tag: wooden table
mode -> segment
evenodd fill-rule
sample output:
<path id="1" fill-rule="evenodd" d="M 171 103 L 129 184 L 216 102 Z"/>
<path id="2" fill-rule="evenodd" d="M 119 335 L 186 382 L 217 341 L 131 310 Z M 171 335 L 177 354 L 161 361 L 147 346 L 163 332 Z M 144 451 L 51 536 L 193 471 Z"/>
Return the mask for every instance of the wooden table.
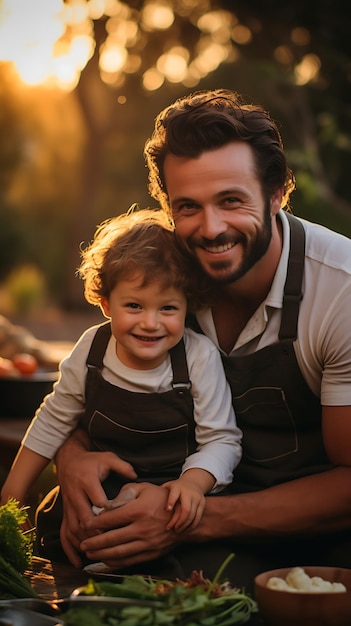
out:
<path id="1" fill-rule="evenodd" d="M 88 581 L 88 576 L 83 570 L 77 569 L 68 564 L 56 563 L 37 557 L 33 557 L 30 569 L 25 572 L 25 576 L 29 581 L 34 589 L 41 599 L 52 601 L 69 597 L 72 591 L 76 588 L 85 585 Z"/>

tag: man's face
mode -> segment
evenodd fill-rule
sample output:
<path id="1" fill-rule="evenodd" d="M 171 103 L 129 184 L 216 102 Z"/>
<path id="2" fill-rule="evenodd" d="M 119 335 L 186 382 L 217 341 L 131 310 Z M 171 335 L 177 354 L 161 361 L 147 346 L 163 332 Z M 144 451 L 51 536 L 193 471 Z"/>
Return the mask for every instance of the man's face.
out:
<path id="1" fill-rule="evenodd" d="M 244 142 L 233 142 L 216 150 L 204 152 L 197 158 L 182 157 L 171 154 L 167 155 L 164 165 L 164 173 L 168 196 L 176 227 L 176 234 L 194 254 L 204 270 L 215 281 L 226 284 L 236 281 L 243 276 L 265 255 L 272 238 L 271 215 L 280 209 L 280 195 L 276 194 L 269 202 L 265 203 L 260 183 L 255 170 L 252 148 Z"/>

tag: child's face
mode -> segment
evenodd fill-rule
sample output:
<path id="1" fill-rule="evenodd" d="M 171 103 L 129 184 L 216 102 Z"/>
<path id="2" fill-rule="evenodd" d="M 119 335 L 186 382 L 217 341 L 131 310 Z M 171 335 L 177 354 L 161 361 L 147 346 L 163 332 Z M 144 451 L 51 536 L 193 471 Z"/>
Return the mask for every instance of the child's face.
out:
<path id="1" fill-rule="evenodd" d="M 182 291 L 173 287 L 162 289 L 158 281 L 152 282 L 146 286 L 141 286 L 142 282 L 140 275 L 126 280 L 119 281 L 111 292 L 109 299 L 103 298 L 101 302 L 101 306 L 106 316 L 111 318 L 112 332 L 117 342 L 117 354 L 120 360 L 127 366 L 134 369 L 153 369 L 162 363 L 166 357 L 169 350 L 178 343 L 183 335 L 186 312 L 186 299 Z"/>

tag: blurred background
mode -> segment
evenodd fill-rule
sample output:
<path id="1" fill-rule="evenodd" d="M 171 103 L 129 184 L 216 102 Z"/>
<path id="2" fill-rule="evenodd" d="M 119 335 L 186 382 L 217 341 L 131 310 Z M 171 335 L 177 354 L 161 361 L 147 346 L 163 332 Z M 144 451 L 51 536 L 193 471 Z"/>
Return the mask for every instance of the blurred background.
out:
<path id="1" fill-rule="evenodd" d="M 147 174 L 143 157 L 143 145 L 152 132 L 154 119 L 159 111 L 178 97 L 199 89 L 225 87 L 241 92 L 247 101 L 262 104 L 279 124 L 289 162 L 298 183 L 292 198 L 292 212 L 351 236 L 351 48 L 350 43 L 351 19 L 346 0 L 97 0 L 0 0 L 0 313 L 16 323 L 22 323 L 43 339 L 76 340 L 90 319 L 99 321 L 102 315 L 84 302 L 82 282 L 76 277 L 80 245 L 89 242 L 99 221 L 125 211 L 135 202 L 142 207 L 156 205 L 147 192 Z"/>

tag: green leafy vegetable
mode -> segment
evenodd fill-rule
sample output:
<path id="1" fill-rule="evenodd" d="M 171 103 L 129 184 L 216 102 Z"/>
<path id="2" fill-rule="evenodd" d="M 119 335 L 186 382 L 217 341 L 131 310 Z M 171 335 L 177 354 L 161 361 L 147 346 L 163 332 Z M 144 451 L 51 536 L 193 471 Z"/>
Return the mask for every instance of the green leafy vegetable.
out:
<path id="1" fill-rule="evenodd" d="M 103 596 L 158 601 L 164 605 L 160 608 L 153 606 L 111 606 L 104 608 L 88 607 L 70 608 L 64 615 L 65 626 L 77 626 L 84 623 L 85 626 L 228 626 L 244 624 L 249 621 L 252 613 L 257 612 L 257 605 L 251 597 L 238 589 L 232 587 L 228 582 L 220 583 L 219 579 L 228 563 L 234 555 L 230 555 L 222 565 L 213 581 L 204 578 L 202 572 L 195 571 L 186 581 L 157 580 L 140 576 L 127 576 L 119 583 L 89 581 L 82 593 L 89 596 Z"/>
<path id="2" fill-rule="evenodd" d="M 27 510 L 19 505 L 15 499 L 9 499 L 8 502 L 0 507 L 0 555 L 14 567 L 18 572 L 22 573 L 27 569 L 31 562 L 33 550 L 33 535 L 34 531 L 28 533 L 23 531 L 23 526 L 28 518 Z"/>
<path id="3" fill-rule="evenodd" d="M 19 572 L 7 561 L 0 555 L 0 598 L 3 599 L 17 598 L 38 597 L 36 593 L 24 576 Z"/>
<path id="4" fill-rule="evenodd" d="M 38 597 L 27 580 L 24 578 L 23 573 L 31 563 L 33 551 L 33 532 L 24 532 L 22 526 L 27 520 L 27 514 L 26 509 L 20 507 L 18 502 L 10 498 L 8 502 L 0 507 L 0 598 L 7 598 Z"/>

